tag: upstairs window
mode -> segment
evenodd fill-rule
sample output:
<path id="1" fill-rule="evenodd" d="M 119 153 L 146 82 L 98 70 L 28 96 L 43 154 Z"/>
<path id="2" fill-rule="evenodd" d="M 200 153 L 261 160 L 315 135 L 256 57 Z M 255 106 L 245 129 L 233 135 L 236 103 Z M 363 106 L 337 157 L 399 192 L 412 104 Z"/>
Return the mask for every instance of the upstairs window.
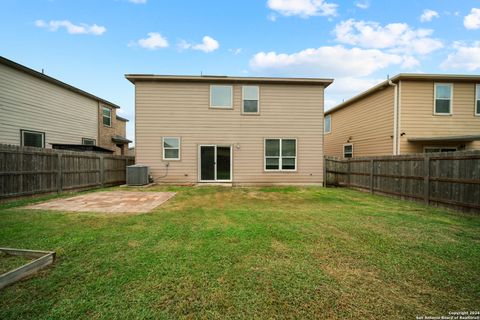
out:
<path id="1" fill-rule="evenodd" d="M 345 144 L 343 147 L 343 154 L 344 158 L 352 158 L 353 156 L 353 144 Z"/>
<path id="2" fill-rule="evenodd" d="M 176 137 L 164 137 L 163 140 L 163 160 L 180 160 L 180 138 Z"/>
<path id="3" fill-rule="evenodd" d="M 452 84 L 436 83 L 435 86 L 435 99 L 434 114 L 439 115 L 450 115 L 452 112 Z"/>
<path id="4" fill-rule="evenodd" d="M 21 144 L 22 146 L 33 147 L 44 148 L 45 144 L 45 133 L 41 132 L 26 130 L 21 130 Z"/>
<path id="5" fill-rule="evenodd" d="M 111 127 L 111 109 L 107 107 L 103 107 L 103 125 L 106 126 Z"/>
<path id="6" fill-rule="evenodd" d="M 325 116 L 324 133 L 330 133 L 331 131 L 331 115 L 327 115 Z"/>
<path id="7" fill-rule="evenodd" d="M 95 139 L 87 138 L 82 138 L 82 145 L 96 145 L 96 141 Z"/>
<path id="8" fill-rule="evenodd" d="M 296 139 L 265 139 L 265 171 L 296 171 L 296 164 L 297 160 L 296 155 Z"/>
<path id="9" fill-rule="evenodd" d="M 243 99 L 243 113 L 259 113 L 259 87 L 257 86 L 244 86 L 242 87 L 243 93 L 242 92 Z"/>
<path id="10" fill-rule="evenodd" d="M 210 85 L 210 108 L 233 109 L 233 91 L 232 86 L 218 85 Z"/>
<path id="11" fill-rule="evenodd" d="M 475 114 L 476 116 L 480 116 L 480 84 L 477 84 L 476 87 L 476 93 Z"/>

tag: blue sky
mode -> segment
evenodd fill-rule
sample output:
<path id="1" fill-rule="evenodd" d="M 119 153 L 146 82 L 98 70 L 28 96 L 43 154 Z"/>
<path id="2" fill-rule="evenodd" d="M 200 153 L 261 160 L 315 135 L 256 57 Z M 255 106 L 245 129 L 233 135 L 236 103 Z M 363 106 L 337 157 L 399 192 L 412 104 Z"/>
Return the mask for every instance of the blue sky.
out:
<path id="1" fill-rule="evenodd" d="M 207 74 L 253 76 L 327 77 L 337 80 L 326 91 L 326 109 L 399 72 L 456 73 L 480 74 L 480 1 L 413 0 L 397 1 L 363 0 L 351 1 L 327 0 L 135 0 L 1 0 L 0 5 L 0 55 L 37 70 L 44 69 L 47 74 L 122 106 L 121 115 L 131 119 L 127 129 L 129 138 L 134 139 L 134 87 L 123 77 L 126 73 L 186 74 Z"/>

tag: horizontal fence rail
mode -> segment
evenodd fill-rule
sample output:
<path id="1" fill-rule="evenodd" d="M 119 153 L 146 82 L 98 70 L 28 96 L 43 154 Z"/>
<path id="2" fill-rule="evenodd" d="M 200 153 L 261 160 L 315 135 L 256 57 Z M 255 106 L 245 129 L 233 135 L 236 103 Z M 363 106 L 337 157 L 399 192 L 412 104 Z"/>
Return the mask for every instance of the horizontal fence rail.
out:
<path id="1" fill-rule="evenodd" d="M 480 212 L 480 151 L 466 151 L 464 152 L 416 154 L 412 155 L 366 157 L 345 159 L 340 159 L 332 157 L 325 157 L 325 163 L 326 185 L 358 188 L 370 191 L 370 192 L 398 196 L 403 198 L 422 201 L 428 204 L 449 206 L 461 210 Z"/>
<path id="2" fill-rule="evenodd" d="M 62 150 L 4 145 L 0 144 L 0 199 L 10 197 L 31 195 L 43 193 L 58 192 L 124 184 L 126 180 L 126 166 L 134 164 L 134 157 L 94 153 L 87 153 Z"/>

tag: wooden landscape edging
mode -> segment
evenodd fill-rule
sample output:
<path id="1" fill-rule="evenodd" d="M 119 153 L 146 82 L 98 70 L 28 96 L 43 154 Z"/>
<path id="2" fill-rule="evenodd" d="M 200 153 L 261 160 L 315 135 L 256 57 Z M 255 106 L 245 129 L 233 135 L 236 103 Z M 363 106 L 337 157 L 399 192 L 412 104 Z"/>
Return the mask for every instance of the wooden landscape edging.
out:
<path id="1" fill-rule="evenodd" d="M 37 273 L 41 269 L 51 264 L 55 261 L 56 252 L 50 251 L 26 250 L 27 249 L 0 248 L 0 251 L 10 255 L 23 256 L 32 258 L 36 258 L 36 259 L 24 265 L 0 275 L 0 290 L 9 285 L 24 278 Z"/>
<path id="2" fill-rule="evenodd" d="M 384 156 L 361 157 L 346 159 L 341 159 L 325 156 L 325 185 L 356 188 L 379 194 L 396 196 L 407 199 L 422 201 L 426 204 L 443 205 L 466 211 L 480 212 L 480 150 L 449 153 L 438 153 Z"/>

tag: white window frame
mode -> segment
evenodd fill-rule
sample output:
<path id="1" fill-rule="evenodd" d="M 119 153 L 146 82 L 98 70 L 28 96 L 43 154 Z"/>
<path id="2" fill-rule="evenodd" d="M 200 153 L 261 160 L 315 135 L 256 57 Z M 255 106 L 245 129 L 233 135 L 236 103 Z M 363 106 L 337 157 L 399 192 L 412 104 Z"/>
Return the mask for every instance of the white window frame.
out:
<path id="1" fill-rule="evenodd" d="M 329 115 L 325 115 L 324 120 L 324 133 L 327 134 L 331 133 L 332 132 L 331 128 L 332 130 L 332 119 L 331 114 L 327 114 Z M 326 131 L 326 119 L 329 118 L 330 120 L 330 126 L 329 131 Z"/>
<path id="2" fill-rule="evenodd" d="M 241 108 L 242 110 L 242 114 L 249 115 L 256 115 L 260 114 L 260 86 L 256 85 L 245 85 L 247 86 L 242 86 L 242 104 Z M 246 112 L 244 109 L 245 93 L 244 89 L 247 87 L 256 87 L 257 89 L 257 111 L 255 112 Z"/>
<path id="3" fill-rule="evenodd" d="M 85 144 L 86 139 L 87 140 L 89 140 L 93 141 L 93 145 L 96 146 L 96 139 L 90 138 L 82 138 L 82 145 L 88 145 L 90 144 Z"/>
<path id="4" fill-rule="evenodd" d="M 233 180 L 233 149 L 232 145 L 225 144 L 227 145 L 221 144 L 218 145 L 214 144 L 200 144 L 199 146 L 198 144 L 197 159 L 198 159 L 197 164 L 198 177 L 197 177 L 199 182 L 209 183 L 222 182 L 232 182 Z M 201 177 L 201 148 L 204 147 L 214 147 L 214 157 L 215 161 L 214 166 L 214 180 L 202 180 Z M 219 147 L 229 147 L 230 149 L 230 179 L 227 180 L 223 179 L 217 179 L 217 148 Z"/>
<path id="5" fill-rule="evenodd" d="M 213 109 L 226 109 L 230 110 L 233 109 L 233 85 L 210 85 L 210 108 Z M 215 87 L 228 87 L 230 90 L 231 99 L 230 100 L 230 106 L 213 106 L 212 103 L 212 88 Z"/>
<path id="6" fill-rule="evenodd" d="M 349 144 L 343 144 L 343 148 L 342 152 L 343 156 L 344 159 L 351 158 L 353 158 L 354 154 L 354 145 L 351 143 L 347 143 Z M 345 157 L 345 147 L 347 146 L 351 146 L 351 157 Z"/>
<path id="7" fill-rule="evenodd" d="M 480 84 L 476 84 L 475 87 L 475 99 L 474 112 L 475 116 L 480 116 L 480 113 L 477 112 L 477 105 L 479 100 L 480 102 L 480 95 L 478 94 L 480 90 Z"/>
<path id="8" fill-rule="evenodd" d="M 42 139 L 42 146 L 39 148 L 45 148 L 45 132 L 36 131 L 32 130 L 28 130 L 22 129 L 20 130 L 21 136 L 21 146 L 25 146 L 24 143 L 25 139 L 24 138 L 24 133 L 39 134 L 41 135 Z"/>
<path id="9" fill-rule="evenodd" d="M 179 137 L 175 137 L 167 136 L 162 138 L 162 159 L 165 161 L 179 161 L 181 158 L 181 138 Z M 165 147 L 165 139 L 177 139 L 178 141 L 178 148 L 171 147 Z M 165 150 L 176 150 L 178 149 L 178 157 L 176 158 L 166 158 L 165 155 Z"/>
<path id="10" fill-rule="evenodd" d="M 102 108 L 102 122 L 103 126 L 110 127 L 112 126 L 112 109 L 108 107 L 104 106 Z M 104 114 L 105 109 L 108 109 L 109 111 L 109 117 L 106 118 L 109 118 L 109 125 L 104 124 L 104 121 L 103 121 L 106 116 Z"/>
<path id="11" fill-rule="evenodd" d="M 458 148 L 453 146 L 424 146 L 423 151 L 425 154 L 427 149 L 437 149 L 441 150 L 437 152 L 442 152 L 441 149 L 455 149 L 455 151 L 458 151 Z"/>
<path id="12" fill-rule="evenodd" d="M 433 111 L 434 115 L 445 116 L 449 116 L 453 114 L 453 106 L 454 88 L 453 83 L 449 83 L 438 82 L 434 83 L 434 92 Z M 451 91 L 449 109 L 449 113 L 440 113 L 436 112 L 436 99 L 437 101 L 436 95 L 437 89 L 437 85 L 444 85 L 442 86 L 449 85 L 451 89 Z M 445 99 L 438 99 L 441 100 L 447 100 Z"/>
<path id="13" fill-rule="evenodd" d="M 298 142 L 297 138 L 290 138 L 286 137 L 282 138 L 272 137 L 268 137 L 270 138 L 264 138 L 264 146 L 263 150 L 264 160 L 264 172 L 296 172 L 298 168 Z M 277 169 L 267 169 L 266 166 L 266 158 L 267 160 L 266 151 L 266 140 L 279 140 L 279 168 Z M 295 160 L 295 169 L 282 169 L 282 141 L 284 140 L 294 140 L 295 142 L 295 157 L 291 156 L 287 156 L 284 158 L 294 158 Z M 275 157 L 269 156 L 268 158 L 277 158 Z"/>

